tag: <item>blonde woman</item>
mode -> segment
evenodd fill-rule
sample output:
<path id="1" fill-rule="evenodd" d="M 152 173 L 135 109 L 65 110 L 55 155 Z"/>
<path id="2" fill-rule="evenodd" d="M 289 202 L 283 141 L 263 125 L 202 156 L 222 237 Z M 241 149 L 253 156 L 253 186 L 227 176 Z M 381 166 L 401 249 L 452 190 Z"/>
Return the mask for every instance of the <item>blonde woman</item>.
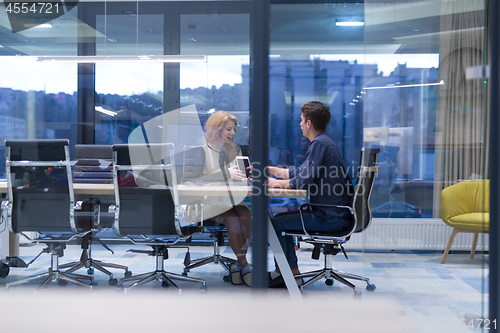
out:
<path id="1" fill-rule="evenodd" d="M 197 158 L 202 160 L 196 165 L 203 165 L 203 174 L 198 180 L 214 182 L 221 182 L 228 184 L 236 182 L 247 181 L 244 173 L 238 169 L 236 162 L 236 156 L 241 155 L 240 148 L 233 142 L 238 122 L 236 117 L 227 112 L 217 111 L 210 116 L 205 125 L 205 135 L 206 143 L 203 147 L 204 155 Z M 228 240 L 231 248 L 236 255 L 237 263 L 230 266 L 231 283 L 236 284 L 242 284 L 251 285 L 251 268 L 246 258 L 247 251 L 249 246 L 251 231 L 251 212 L 247 206 L 235 203 L 231 206 L 207 205 L 203 207 L 203 214 L 213 220 L 226 226 Z"/>

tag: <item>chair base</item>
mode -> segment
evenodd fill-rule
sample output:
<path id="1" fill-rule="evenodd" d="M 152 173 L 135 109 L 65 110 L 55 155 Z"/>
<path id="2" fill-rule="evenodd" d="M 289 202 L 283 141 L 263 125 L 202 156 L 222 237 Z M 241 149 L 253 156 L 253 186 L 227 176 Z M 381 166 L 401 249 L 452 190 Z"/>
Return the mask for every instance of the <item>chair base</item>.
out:
<path id="1" fill-rule="evenodd" d="M 177 280 L 191 282 L 197 282 L 202 284 L 200 288 L 201 292 L 206 290 L 206 282 L 202 279 L 190 277 L 179 274 L 168 272 L 164 270 L 164 262 L 165 256 L 168 257 L 167 248 L 165 245 L 159 245 L 157 246 L 153 246 L 153 255 L 156 260 L 156 270 L 138 275 L 124 278 L 119 281 L 119 285 L 125 292 L 132 288 L 155 280 L 161 283 L 163 287 L 172 286 L 178 289 L 181 294 L 181 290 L 173 280 Z M 138 280 L 134 283 L 126 287 L 122 283 Z"/>
<path id="2" fill-rule="evenodd" d="M 238 262 L 234 259 L 230 258 L 217 254 L 214 254 L 214 255 L 198 259 L 193 260 L 193 262 L 189 265 L 184 268 L 184 273 L 188 272 L 192 269 L 203 266 L 204 265 L 212 263 L 219 264 L 229 273 L 230 272 L 229 265 Z"/>
<path id="3" fill-rule="evenodd" d="M 301 274 L 295 276 L 295 278 L 306 278 L 310 277 L 310 279 L 300 286 L 301 290 L 306 287 L 315 282 L 323 278 L 327 280 L 324 282 L 328 285 L 332 285 L 333 283 L 332 279 L 334 279 L 345 285 L 349 287 L 356 293 L 358 293 L 356 286 L 347 280 L 345 279 L 352 279 L 367 282 L 367 286 L 366 289 L 370 291 L 375 290 L 375 285 L 371 284 L 369 278 L 364 277 L 357 275 L 343 272 L 329 268 L 322 268 L 324 269 L 309 272 Z"/>
<path id="4" fill-rule="evenodd" d="M 229 265 L 237 262 L 237 260 L 220 255 L 220 244 L 223 244 L 224 236 L 224 231 L 220 230 L 211 231 L 211 233 L 215 239 L 214 244 L 214 254 L 211 256 L 193 260 L 192 263 L 184 267 L 183 275 L 187 275 L 190 270 L 208 264 L 212 263 L 219 264 L 226 270 L 226 272 L 230 273 Z M 229 276 L 225 276 L 223 280 L 227 282 L 230 281 Z"/>
<path id="5" fill-rule="evenodd" d="M 370 283 L 370 279 L 366 277 L 361 276 L 336 270 L 332 268 L 332 256 L 340 251 L 335 247 L 332 248 L 325 249 L 324 256 L 324 268 L 322 269 L 304 273 L 295 276 L 295 278 L 311 278 L 300 286 L 301 290 L 306 287 L 315 282 L 323 278 L 327 280 L 324 282 L 328 285 L 332 285 L 334 279 L 347 286 L 351 288 L 355 294 L 355 296 L 361 294 L 357 290 L 355 285 L 346 279 L 350 279 L 367 282 L 366 290 L 371 291 L 375 291 L 375 285 Z"/>
<path id="6" fill-rule="evenodd" d="M 197 282 L 203 284 L 200 288 L 201 291 L 205 291 L 206 287 L 206 282 L 201 279 L 184 276 L 180 274 L 171 273 L 164 270 L 157 270 L 150 272 L 146 273 L 121 279 L 119 283 L 121 287 L 125 292 L 130 289 L 137 286 L 142 285 L 155 280 L 161 283 L 163 287 L 172 286 L 178 289 L 179 293 L 181 293 L 181 288 L 172 280 L 178 280 L 190 282 Z M 134 283 L 126 287 L 123 286 L 123 283 L 135 280 L 139 280 Z"/>
<path id="7" fill-rule="evenodd" d="M 65 272 L 61 272 L 58 268 L 58 259 L 59 255 L 56 253 L 51 253 L 51 266 L 48 271 L 48 272 L 32 276 L 12 282 L 6 284 L 7 289 L 11 287 L 11 286 L 23 284 L 38 279 L 44 279 L 38 288 L 36 289 L 37 291 L 47 285 L 51 281 L 55 281 L 57 280 L 60 285 L 66 285 L 62 281 L 74 283 L 83 286 L 92 288 L 93 282 L 94 280 L 92 276 L 88 276 L 69 273 Z M 90 280 L 90 284 L 85 283 L 80 280 Z"/>
<path id="8" fill-rule="evenodd" d="M 59 266 L 59 269 L 71 267 L 63 273 L 72 273 L 82 268 L 87 268 L 89 274 L 93 274 L 93 269 L 96 269 L 101 272 L 109 276 L 109 284 L 114 285 L 118 282 L 113 276 L 113 274 L 104 267 L 111 268 L 121 269 L 125 270 L 125 276 L 128 276 L 132 273 L 129 271 L 127 266 L 111 263 L 109 263 L 98 260 L 91 258 L 89 258 L 84 261 L 80 261 L 64 264 Z"/>

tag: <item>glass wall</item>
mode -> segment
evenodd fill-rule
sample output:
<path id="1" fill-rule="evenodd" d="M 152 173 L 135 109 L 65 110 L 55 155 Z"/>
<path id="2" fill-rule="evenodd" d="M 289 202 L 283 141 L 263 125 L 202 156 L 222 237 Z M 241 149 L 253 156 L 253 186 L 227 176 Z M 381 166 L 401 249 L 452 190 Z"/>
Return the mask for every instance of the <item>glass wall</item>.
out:
<path id="1" fill-rule="evenodd" d="M 270 5 L 269 96 L 269 165 L 282 167 L 297 166 L 304 162 L 309 143 L 302 135 L 300 125 L 301 107 L 309 101 L 316 100 L 329 106 L 332 117 L 326 130 L 340 150 L 350 176 L 356 183 L 361 147 L 381 148 L 378 161 L 380 167 L 371 198 L 373 220 L 367 232 L 352 237 L 345 248 L 355 263 L 355 272 L 362 275 L 369 272 L 380 288 L 368 297 L 397 297 L 403 307 L 412 302 L 413 291 L 407 289 L 405 278 L 415 278 L 408 285 L 418 289 L 419 304 L 405 310 L 413 320 L 424 320 L 425 315 L 460 320 L 471 313 L 486 316 L 488 265 L 483 254 L 460 272 L 432 257 L 445 249 L 452 229 L 441 220 L 441 190 L 464 180 L 489 178 L 487 146 L 487 82 L 473 70 L 486 64 L 486 0 L 322 1 L 275 1 Z M 234 139 L 249 154 L 249 138 L 261 132 L 250 129 L 250 111 L 252 70 L 250 22 L 261 19 L 251 17 L 251 1 L 154 1 L 100 2 L 82 1 L 74 8 L 47 23 L 51 27 L 27 22 L 25 29 L 13 33 L 7 13 L 0 12 L 0 139 L 68 138 L 73 146 L 78 143 L 112 144 L 129 142 L 129 135 L 140 126 L 180 108 L 194 112 L 202 127 L 214 111 L 227 110 L 239 119 Z M 207 61 L 170 63 L 106 62 L 91 64 L 35 61 L 37 56 L 81 56 L 86 55 L 112 57 L 146 55 L 204 55 Z M 469 287 L 460 300 L 453 300 L 455 308 L 436 308 L 433 297 L 456 284 Z M 269 198 L 272 214 L 297 210 L 306 198 Z M 458 234 L 451 250 L 462 255 L 471 249 L 473 234 Z M 488 251 L 488 237 L 482 232 L 476 252 Z M 409 253 L 415 255 L 405 261 L 392 262 L 394 253 Z M 192 132 L 184 131 L 180 144 L 193 145 Z M 0 163 L 0 178 L 5 177 L 5 165 Z M 345 262 L 340 252 L 336 259 L 341 267 Z M 310 251 L 306 244 L 299 243 L 302 253 Z M 5 153 L 5 144 L 0 144 L 0 157 Z M 390 286 L 385 278 L 399 280 Z M 303 260 L 304 270 L 310 264 Z M 425 272 L 435 273 L 431 279 Z"/>
<path id="2" fill-rule="evenodd" d="M 51 20 L 49 25 L 39 26 L 28 29 L 30 22 L 26 21 L 23 26 L 24 30 L 14 33 L 10 29 L 9 20 L 5 11 L 0 12 L 0 129 L 0 156 L 5 156 L 5 149 L 4 140 L 9 139 L 41 139 L 68 138 L 74 145 L 76 141 L 77 103 L 77 63 L 56 64 L 38 61 L 36 57 L 55 53 L 62 55 L 75 55 L 77 47 L 76 41 L 77 35 L 77 8 L 71 14 Z M 0 163 L 0 178 L 5 178 L 5 163 Z M 69 43 L 60 41 L 63 37 L 74 42 Z"/>
<path id="3" fill-rule="evenodd" d="M 365 22 L 365 14 L 372 11 L 370 4 L 365 2 L 345 4 L 297 4 L 289 5 L 277 4 L 272 6 L 271 32 L 270 99 L 270 127 L 280 129 L 271 133 L 270 159 L 274 164 L 291 165 L 303 159 L 305 145 L 301 145 L 300 120 L 300 109 L 308 100 L 318 100 L 331 107 L 332 118 L 327 130 L 340 149 L 349 168 L 355 168 L 359 163 L 359 151 L 362 145 L 383 148 L 378 161 L 381 166 L 372 200 L 374 216 L 390 218 L 420 218 L 433 216 L 433 188 L 434 174 L 439 55 L 439 43 L 432 43 L 433 35 L 420 37 L 418 47 L 398 42 L 402 36 L 394 35 L 396 30 L 386 25 L 384 35 L 378 30 L 381 23 Z M 435 15 L 432 24 L 424 28 L 438 35 L 440 17 Z M 403 23 L 404 29 L 417 32 L 419 23 Z M 365 23 L 364 26 L 341 26 L 336 24 L 344 21 Z M 296 22 L 293 26 L 284 22 Z"/>
<path id="4" fill-rule="evenodd" d="M 127 143 L 129 134 L 138 126 L 146 121 L 163 113 L 163 85 L 164 79 L 162 63 L 97 63 L 95 69 L 95 144 Z M 103 15 L 96 15 L 96 29 L 101 35 L 96 40 L 96 55 L 104 56 L 149 55 L 162 55 L 164 39 L 164 15 L 135 13 L 137 11 L 120 11 L 120 6 L 115 5 L 113 9 L 119 14 Z"/>
<path id="5" fill-rule="evenodd" d="M 207 56 L 207 61 L 199 63 L 180 63 L 180 107 L 194 105 L 199 115 L 201 124 L 204 124 L 211 114 L 218 110 L 229 111 L 239 119 L 235 135 L 235 142 L 239 145 L 248 145 L 249 107 L 249 75 L 248 71 L 250 34 L 250 13 L 234 13 L 218 10 L 213 10 L 198 14 L 180 14 L 180 55 L 196 55 L 202 53 Z"/>
<path id="6" fill-rule="evenodd" d="M 441 190 L 463 180 L 488 178 L 486 146 L 486 88 L 482 76 L 474 77 L 466 73 L 470 68 L 486 64 L 484 1 L 385 1 L 365 0 L 364 2 L 276 3 L 271 5 L 270 31 L 269 114 L 270 136 L 269 160 L 272 165 L 285 166 L 302 164 L 309 142 L 303 136 L 299 125 L 302 105 L 315 99 L 329 106 L 332 117 L 326 131 L 339 148 L 352 178 L 356 180 L 361 146 L 381 148 L 378 161 L 380 166 L 371 198 L 373 223 L 357 244 L 355 234 L 345 248 L 362 250 L 361 260 L 372 260 L 370 251 L 389 249 L 396 251 L 435 250 L 447 244 L 451 229 L 445 229 L 441 217 Z M 474 278 L 478 292 L 467 306 L 464 302 L 459 311 L 467 314 L 468 305 L 476 304 L 480 310 L 485 289 L 487 270 L 485 266 L 485 274 Z M 452 249 L 468 249 L 473 240 L 471 234 L 461 234 L 456 240 Z M 290 210 L 287 202 L 274 199 L 281 212 Z M 488 237 L 481 237 L 478 250 L 487 250 Z"/>

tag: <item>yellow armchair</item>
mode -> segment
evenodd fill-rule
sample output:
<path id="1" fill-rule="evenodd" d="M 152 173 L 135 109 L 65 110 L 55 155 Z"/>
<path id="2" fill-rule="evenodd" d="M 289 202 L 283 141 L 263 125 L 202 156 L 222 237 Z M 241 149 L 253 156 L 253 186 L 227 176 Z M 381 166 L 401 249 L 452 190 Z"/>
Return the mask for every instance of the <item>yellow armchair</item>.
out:
<path id="1" fill-rule="evenodd" d="M 441 219 L 448 225 L 454 228 L 446 247 L 441 262 L 444 263 L 457 233 L 474 233 L 470 259 L 474 259 L 475 250 L 477 243 L 479 233 L 489 233 L 489 180 L 470 180 L 457 183 L 442 190 L 441 195 Z"/>

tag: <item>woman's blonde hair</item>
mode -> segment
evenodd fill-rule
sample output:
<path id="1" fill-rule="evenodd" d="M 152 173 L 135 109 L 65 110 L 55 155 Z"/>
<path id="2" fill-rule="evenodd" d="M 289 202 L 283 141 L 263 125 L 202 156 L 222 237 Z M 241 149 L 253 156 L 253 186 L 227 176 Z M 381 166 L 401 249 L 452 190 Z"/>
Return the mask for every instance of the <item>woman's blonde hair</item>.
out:
<path id="1" fill-rule="evenodd" d="M 222 131 L 227 121 L 231 121 L 235 123 L 235 128 L 238 124 L 237 118 L 233 115 L 227 112 L 223 111 L 217 111 L 211 115 L 205 124 L 205 138 L 207 143 L 213 142 L 219 139 Z M 225 145 L 224 149 L 230 161 L 234 159 L 238 152 L 239 148 L 236 144 L 232 143 Z M 236 133 L 236 127 L 235 130 Z"/>
<path id="2" fill-rule="evenodd" d="M 236 117 L 227 112 L 223 111 L 218 111 L 213 113 L 205 123 L 205 127 L 206 131 L 205 136 L 207 142 L 213 142 L 219 139 L 222 130 L 227 121 L 233 121 L 236 127 L 238 123 Z"/>

